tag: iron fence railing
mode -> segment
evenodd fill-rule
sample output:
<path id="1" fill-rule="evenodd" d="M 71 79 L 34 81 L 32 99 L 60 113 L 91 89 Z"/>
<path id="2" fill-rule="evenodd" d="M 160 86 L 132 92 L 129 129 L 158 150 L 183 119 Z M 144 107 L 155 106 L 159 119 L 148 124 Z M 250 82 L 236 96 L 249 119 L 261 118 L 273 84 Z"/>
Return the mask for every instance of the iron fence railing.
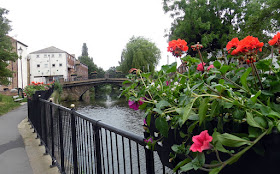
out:
<path id="1" fill-rule="evenodd" d="M 145 147 L 144 138 L 135 134 L 121 130 L 88 117 L 77 112 L 73 109 L 70 109 L 35 96 L 33 99 L 28 101 L 29 120 L 33 126 L 35 131 L 40 139 L 42 144 L 46 146 L 46 153 L 50 154 L 52 158 L 52 165 L 56 165 L 61 173 L 78 174 L 117 174 L 148 173 L 146 174 L 163 173 L 173 173 L 172 170 L 162 165 L 156 153 L 146 148 Z"/>

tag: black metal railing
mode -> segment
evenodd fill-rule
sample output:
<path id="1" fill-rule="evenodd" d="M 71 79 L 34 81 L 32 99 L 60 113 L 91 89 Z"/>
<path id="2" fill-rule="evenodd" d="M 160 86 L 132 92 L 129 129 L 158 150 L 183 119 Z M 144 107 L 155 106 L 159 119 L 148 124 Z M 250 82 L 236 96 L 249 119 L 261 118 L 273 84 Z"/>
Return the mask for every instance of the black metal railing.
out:
<path id="1" fill-rule="evenodd" d="M 56 165 L 61 173 L 88 174 L 120 174 L 145 173 L 149 174 L 160 173 L 172 173 L 172 170 L 163 166 L 155 152 L 145 148 L 144 138 L 135 134 L 121 130 L 94 119 L 90 118 L 75 111 L 74 108 L 70 109 L 35 96 L 28 103 L 29 116 L 28 117 L 43 145 L 46 147 L 46 153 L 51 155 L 52 159 L 52 165 Z"/>

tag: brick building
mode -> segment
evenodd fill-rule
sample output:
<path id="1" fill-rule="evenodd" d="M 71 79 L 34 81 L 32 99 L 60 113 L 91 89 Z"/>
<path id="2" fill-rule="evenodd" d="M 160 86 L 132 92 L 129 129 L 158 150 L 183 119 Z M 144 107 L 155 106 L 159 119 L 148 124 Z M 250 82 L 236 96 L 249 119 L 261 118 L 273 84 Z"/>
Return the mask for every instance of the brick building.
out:
<path id="1" fill-rule="evenodd" d="M 13 51 L 16 52 L 19 57 L 15 60 L 17 61 L 11 61 L 7 62 L 10 64 L 6 67 L 13 72 L 13 75 L 10 79 L 9 77 L 10 84 L 6 86 L 7 85 L 0 85 L 0 91 L 4 91 L 14 89 L 22 89 L 26 86 L 28 85 L 28 72 L 27 74 L 28 67 L 28 63 L 29 61 L 27 55 L 27 45 L 11 37 L 10 38 L 12 43 L 13 49 L 14 47 Z M 20 51 L 18 50 L 22 50 L 20 55 Z"/>
<path id="2" fill-rule="evenodd" d="M 77 75 L 77 80 L 83 80 L 88 79 L 88 66 L 82 63 L 78 60 L 76 60 L 75 64 L 75 68 Z"/>

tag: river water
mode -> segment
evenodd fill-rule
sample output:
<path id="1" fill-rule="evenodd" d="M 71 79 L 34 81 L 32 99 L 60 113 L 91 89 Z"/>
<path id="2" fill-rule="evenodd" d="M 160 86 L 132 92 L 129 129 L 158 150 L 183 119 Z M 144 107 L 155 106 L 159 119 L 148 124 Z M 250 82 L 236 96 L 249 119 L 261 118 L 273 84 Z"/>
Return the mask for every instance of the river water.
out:
<path id="1" fill-rule="evenodd" d="M 99 120 L 109 125 L 119 129 L 124 130 L 128 132 L 131 132 L 142 137 L 143 137 L 143 111 L 136 111 L 128 107 L 128 102 L 123 98 L 119 98 L 115 96 L 117 95 L 112 96 L 105 94 L 100 96 L 93 101 L 81 101 L 69 103 L 65 102 L 61 104 L 68 107 L 73 103 L 77 111 L 78 112 L 95 120 Z M 162 173 L 162 166 L 158 157 L 156 153 L 154 153 L 155 157 L 155 169 L 156 173 Z M 140 156 L 145 162 L 144 150 L 139 149 L 140 151 Z M 165 173 L 172 173 L 171 170 L 166 169 Z M 145 168 L 141 169 L 141 173 L 145 173 Z M 114 149 L 112 153 L 116 153 Z M 137 169 L 137 166 L 133 167 L 133 168 Z"/>

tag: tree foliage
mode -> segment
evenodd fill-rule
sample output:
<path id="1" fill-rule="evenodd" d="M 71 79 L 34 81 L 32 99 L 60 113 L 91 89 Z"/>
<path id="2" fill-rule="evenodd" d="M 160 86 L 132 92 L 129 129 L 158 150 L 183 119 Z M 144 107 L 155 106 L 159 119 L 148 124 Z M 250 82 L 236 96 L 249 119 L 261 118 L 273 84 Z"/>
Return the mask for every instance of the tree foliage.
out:
<path id="1" fill-rule="evenodd" d="M 105 73 L 105 72 L 102 68 L 97 66 L 93 61 L 93 58 L 91 57 L 89 57 L 88 50 L 86 43 L 83 43 L 82 52 L 82 56 L 78 57 L 79 61 L 84 64 L 88 66 L 88 75 L 90 79 L 92 77 L 92 73 L 97 73 L 97 77 L 99 78 L 103 78 Z"/>
<path id="2" fill-rule="evenodd" d="M 120 69 L 123 73 L 127 73 L 131 68 L 135 68 L 140 69 L 145 72 L 149 71 L 153 72 L 160 58 L 160 50 L 156 47 L 155 43 L 151 42 L 147 39 L 143 37 L 135 37 L 133 36 L 126 45 L 126 47 L 123 51 L 121 57 L 120 67 L 116 69 Z"/>
<path id="3" fill-rule="evenodd" d="M 5 9 L 0 7 L 0 84 L 5 85 L 9 84 L 9 82 L 8 77 L 12 77 L 12 73 L 8 68 L 7 70 L 8 62 L 11 61 L 15 61 L 17 55 L 13 50 L 12 44 L 10 39 L 7 35 L 10 30 L 11 32 L 11 26 L 9 25 L 10 21 L 4 16 L 7 14 L 8 14 L 8 10 Z"/>
<path id="4" fill-rule="evenodd" d="M 236 0 L 232 1 L 224 0 L 179 0 L 175 1 L 171 0 L 163 0 L 163 8 L 166 13 L 170 13 L 171 17 L 174 18 L 170 31 L 167 35 L 169 36 L 169 40 L 177 39 L 180 38 L 186 40 L 191 45 L 200 42 L 204 47 L 204 52 L 214 52 L 223 49 L 230 40 L 235 37 L 239 37 L 242 38 L 248 35 L 260 38 L 258 39 L 266 43 L 269 40 L 268 33 L 275 33 L 279 28 L 279 1 L 271 0 Z M 192 50 L 188 50 L 191 55 L 196 54 Z"/>

